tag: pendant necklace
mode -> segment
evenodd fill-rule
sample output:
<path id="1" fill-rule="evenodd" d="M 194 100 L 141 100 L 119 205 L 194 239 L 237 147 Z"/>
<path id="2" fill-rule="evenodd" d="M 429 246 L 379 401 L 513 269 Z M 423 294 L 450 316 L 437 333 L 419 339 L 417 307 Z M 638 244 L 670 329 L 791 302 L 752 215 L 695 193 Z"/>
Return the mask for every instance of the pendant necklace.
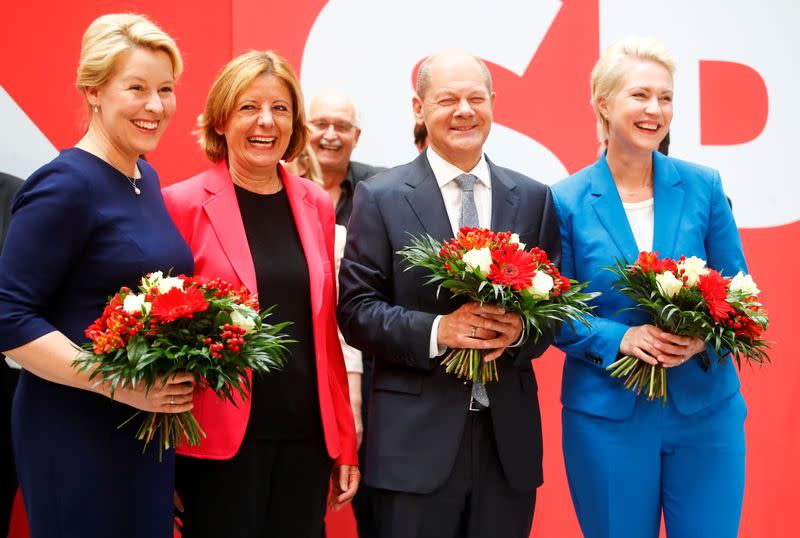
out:
<path id="1" fill-rule="evenodd" d="M 135 195 L 139 196 L 141 194 L 141 190 L 136 184 L 136 182 L 138 178 L 135 178 L 125 175 L 132 187 L 135 194 Z"/>
<path id="2" fill-rule="evenodd" d="M 135 195 L 137 196 L 141 195 L 141 190 L 136 183 L 141 176 L 137 178 L 129 176 L 121 170 L 114 164 L 113 164 L 99 144 L 95 143 L 93 139 L 90 138 L 92 144 L 101 154 L 104 161 L 118 172 L 124 176 L 127 180 L 131 186 Z M 135 167 L 135 172 L 139 168 Z"/>

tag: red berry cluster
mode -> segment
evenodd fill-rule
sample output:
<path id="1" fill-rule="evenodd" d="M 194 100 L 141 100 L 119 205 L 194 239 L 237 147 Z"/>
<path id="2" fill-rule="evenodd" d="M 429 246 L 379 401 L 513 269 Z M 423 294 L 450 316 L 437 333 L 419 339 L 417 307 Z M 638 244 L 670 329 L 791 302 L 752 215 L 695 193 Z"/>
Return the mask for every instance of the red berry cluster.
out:
<path id="1" fill-rule="evenodd" d="M 247 330 L 234 325 L 226 323 L 222 327 L 223 331 L 219 334 L 222 341 L 214 342 L 210 337 L 204 338 L 204 343 L 208 345 L 212 356 L 218 359 L 222 357 L 222 353 L 226 348 L 232 352 L 236 353 L 240 352 L 245 342 L 243 336 Z"/>

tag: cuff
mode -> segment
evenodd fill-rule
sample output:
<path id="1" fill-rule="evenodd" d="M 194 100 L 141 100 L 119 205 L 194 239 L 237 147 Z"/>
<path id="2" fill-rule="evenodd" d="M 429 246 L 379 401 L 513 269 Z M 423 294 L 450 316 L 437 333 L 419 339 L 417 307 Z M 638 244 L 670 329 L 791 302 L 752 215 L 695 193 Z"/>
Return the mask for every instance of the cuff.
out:
<path id="1" fill-rule="evenodd" d="M 429 343 L 429 358 L 433 359 L 434 358 L 444 354 L 447 349 L 447 346 L 439 346 L 437 337 L 438 333 L 438 328 L 443 315 L 437 315 L 434 320 L 432 325 L 430 338 Z"/>

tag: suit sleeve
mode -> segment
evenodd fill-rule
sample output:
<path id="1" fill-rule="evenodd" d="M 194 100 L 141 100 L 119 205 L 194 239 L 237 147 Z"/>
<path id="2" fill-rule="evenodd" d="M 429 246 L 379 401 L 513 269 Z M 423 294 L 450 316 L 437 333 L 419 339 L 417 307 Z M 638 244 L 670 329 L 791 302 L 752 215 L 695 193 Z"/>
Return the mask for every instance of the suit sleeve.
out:
<path id="1" fill-rule="evenodd" d="M 95 213 L 83 182 L 68 170 L 48 172 L 46 176 L 29 179 L 31 186 L 25 185 L 14 202 L 13 216 L 0 261 L 0 351 L 13 349 L 57 330 L 44 316 L 50 302 L 56 294 L 66 274 L 71 270 L 74 261 L 85 248 L 95 221 Z"/>
<path id="2" fill-rule="evenodd" d="M 569 356 L 589 361 L 599 367 L 604 368 L 617 360 L 620 344 L 625 333 L 630 327 L 623 323 L 606 318 L 598 317 L 588 317 L 589 327 L 579 323 L 570 324 L 566 323 L 562 324 L 556 338 L 555 345 Z M 559 223 L 561 244 L 561 273 L 569 278 L 575 278 L 576 272 L 576 265 L 573 247 L 573 234 L 571 218 L 564 205 L 560 203 L 557 194 L 554 201 Z"/>
<path id="3" fill-rule="evenodd" d="M 708 232 L 705 239 L 704 244 L 707 255 L 707 265 L 728 277 L 733 277 L 737 272 L 741 271 L 746 274 L 748 272 L 740 236 L 729 204 L 723 190 L 720 176 L 718 171 L 714 170 L 711 185 L 712 191 L 709 215 Z M 711 361 L 717 361 L 721 358 L 714 350 L 712 346 L 706 345 L 706 351 Z M 729 353 L 725 351 L 721 354 L 722 358 Z"/>
<path id="4" fill-rule="evenodd" d="M 435 314 L 410 309 L 396 304 L 393 268 L 395 255 L 385 220 L 374 192 L 375 183 L 361 182 L 356 188 L 352 215 L 349 223 L 348 238 L 340 273 L 340 301 L 338 311 L 340 327 L 348 343 L 366 353 L 370 353 L 381 359 L 413 368 L 431 370 L 437 362 L 429 358 L 429 341 Z"/>
<path id="5" fill-rule="evenodd" d="M 341 451 L 335 462 L 338 465 L 358 465 L 357 446 L 357 438 L 352 410 L 350 405 L 348 381 L 341 347 L 339 341 L 335 308 L 336 302 L 335 282 L 332 282 L 330 296 L 325 296 L 323 307 L 324 311 L 322 319 L 327 324 L 325 328 L 329 384 L 341 445 Z M 331 267 L 335 267 L 335 217 L 332 204 L 325 193 L 320 194 L 325 198 L 317 200 L 316 204 L 320 217 L 322 231 L 324 235 L 326 250 L 325 255 Z M 335 273 L 330 277 L 336 279 Z"/>
<path id="6" fill-rule="evenodd" d="M 747 266 L 745 261 L 741 239 L 729 204 L 724 194 L 719 174 L 715 169 L 712 180 L 712 191 L 709 217 L 708 232 L 705 239 L 705 248 L 707 255 L 707 265 L 719 271 L 726 276 L 733 277 L 739 270 L 747 274 Z"/>
<path id="7" fill-rule="evenodd" d="M 560 268 L 562 261 L 562 244 L 559 223 L 553 198 L 552 191 L 547 187 L 543 205 L 542 216 L 539 225 L 539 234 L 537 246 L 545 251 L 552 262 Z M 525 366 L 532 359 L 541 356 L 554 341 L 558 329 L 556 325 L 551 331 L 543 333 L 542 337 L 537 341 L 530 337 L 518 348 L 509 349 L 508 352 L 515 353 L 515 364 Z"/>

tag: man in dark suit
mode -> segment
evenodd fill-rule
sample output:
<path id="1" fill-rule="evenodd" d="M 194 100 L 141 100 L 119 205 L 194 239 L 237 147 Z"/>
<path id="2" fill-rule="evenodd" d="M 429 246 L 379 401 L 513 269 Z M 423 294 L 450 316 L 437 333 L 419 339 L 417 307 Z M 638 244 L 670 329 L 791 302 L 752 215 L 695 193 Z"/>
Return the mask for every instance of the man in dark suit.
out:
<path id="1" fill-rule="evenodd" d="M 10 417 L 11 403 L 19 374 L 17 369 L 12 369 L 5 363 L 4 356 L 0 353 L 0 416 L 0 428 L 2 432 L 0 436 L 0 461 L 4 471 L 0 475 L 4 477 L 0 486 L 0 535 L 5 536 L 8 531 L 11 512 L 17 488 L 16 473 L 11 446 L 10 425 Z M 0 172 L 0 252 L 6 235 L 11 217 L 11 200 L 23 181 L 19 178 Z"/>
<path id="2" fill-rule="evenodd" d="M 396 252 L 408 245 L 412 234 L 426 233 L 442 241 L 453 236 L 462 223 L 519 233 L 522 242 L 545 249 L 557 263 L 561 255 L 558 225 L 549 188 L 515 172 L 494 165 L 482 153 L 491 125 L 495 96 L 485 63 L 461 51 L 446 51 L 426 59 L 420 67 L 413 104 L 416 117 L 427 126 L 429 148 L 412 162 L 379 174 L 356 188 L 347 245 L 340 275 L 339 324 L 349 343 L 376 357 L 370 408 L 371 424 L 366 437 L 366 483 L 374 489 L 380 536 L 403 538 L 527 538 L 530 531 L 537 487 L 542 483 L 541 456 L 541 429 L 536 386 L 530 360 L 542 354 L 552 340 L 552 334 L 537 342 L 523 339 L 521 318 L 496 307 L 457 300 L 425 283 L 427 271 L 407 268 Z M 466 383 L 445 372 L 440 362 L 447 348 L 488 349 L 487 360 L 497 360 L 499 381 L 484 385 Z"/>

